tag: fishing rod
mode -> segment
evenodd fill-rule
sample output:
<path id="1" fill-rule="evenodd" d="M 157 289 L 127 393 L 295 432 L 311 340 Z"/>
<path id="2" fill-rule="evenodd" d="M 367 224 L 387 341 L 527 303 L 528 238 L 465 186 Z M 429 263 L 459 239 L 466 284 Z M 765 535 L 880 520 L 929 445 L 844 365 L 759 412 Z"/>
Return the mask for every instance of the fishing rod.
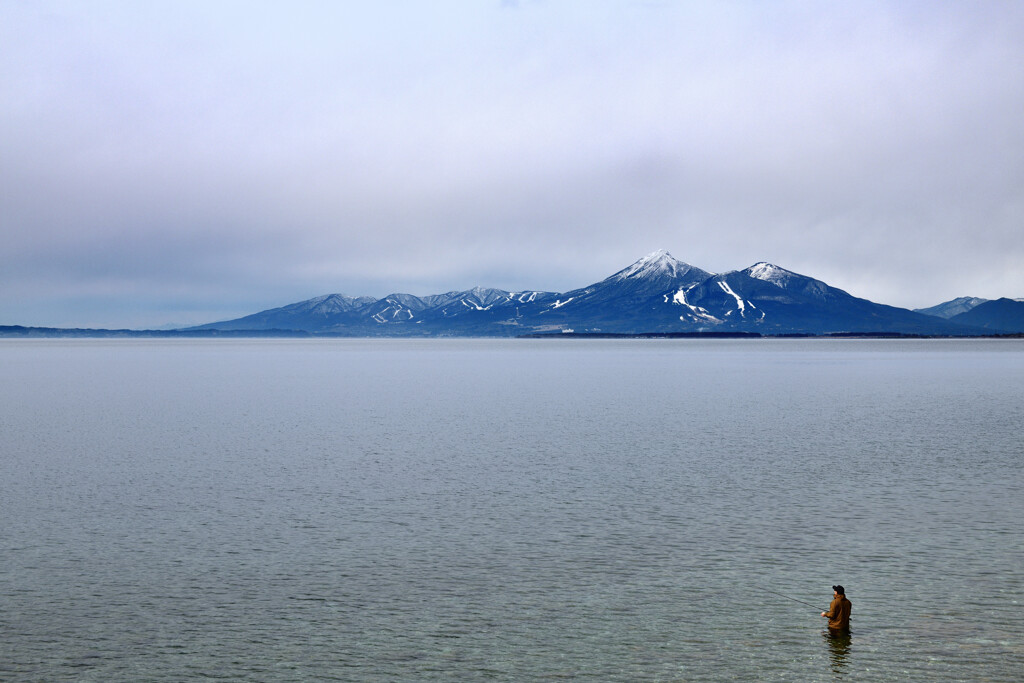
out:
<path id="1" fill-rule="evenodd" d="M 766 592 L 795 601 L 800 603 L 811 607 L 819 611 L 823 611 L 816 606 L 810 603 L 773 591 L 767 589 L 761 588 L 762 591 Z"/>

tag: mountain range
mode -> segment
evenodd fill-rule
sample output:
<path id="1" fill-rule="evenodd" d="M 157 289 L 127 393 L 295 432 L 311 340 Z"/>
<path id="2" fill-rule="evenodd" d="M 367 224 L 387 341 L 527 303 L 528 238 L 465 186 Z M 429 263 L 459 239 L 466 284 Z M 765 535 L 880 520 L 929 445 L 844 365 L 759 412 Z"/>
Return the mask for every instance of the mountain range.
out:
<path id="1" fill-rule="evenodd" d="M 871 302 L 812 278 L 763 262 L 738 271 L 714 274 L 678 260 L 660 249 L 595 284 L 563 293 L 477 288 L 422 297 L 395 293 L 381 299 L 330 294 L 236 319 L 192 327 L 187 331 L 300 331 L 318 335 L 363 336 L 515 336 L 550 333 L 603 334 L 756 333 L 767 335 L 806 334 L 880 334 L 965 335 L 1024 332 L 1024 302 L 1007 299 L 992 301 L 965 298 L 918 312 Z"/>

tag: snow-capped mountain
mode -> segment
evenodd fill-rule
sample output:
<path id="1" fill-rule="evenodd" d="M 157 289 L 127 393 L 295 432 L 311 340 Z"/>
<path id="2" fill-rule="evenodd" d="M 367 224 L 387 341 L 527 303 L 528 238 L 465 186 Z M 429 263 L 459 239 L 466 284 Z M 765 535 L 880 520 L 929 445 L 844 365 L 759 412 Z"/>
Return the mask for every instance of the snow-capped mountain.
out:
<path id="1" fill-rule="evenodd" d="M 670 293 L 690 287 L 709 278 L 711 274 L 674 258 L 666 251 L 660 250 L 642 258 L 598 283 L 557 295 L 556 299 L 537 311 L 521 324 L 532 323 L 540 329 L 572 329 L 578 332 L 630 332 L 641 329 L 659 332 L 679 327 L 677 317 L 667 298 Z"/>
<path id="2" fill-rule="evenodd" d="M 678 305 L 680 320 L 705 331 L 754 331 L 766 334 L 861 332 L 889 332 L 938 334 L 940 329 L 950 330 L 948 325 L 935 325 L 933 319 L 907 310 L 878 304 L 852 296 L 846 292 L 820 281 L 765 262 L 761 262 L 743 270 L 714 275 L 691 287 L 676 291 L 672 296 L 672 302 Z"/>
<path id="3" fill-rule="evenodd" d="M 579 333 L 756 332 L 767 334 L 859 332 L 888 332 L 930 334 L 969 334 L 977 331 L 947 320 L 858 298 L 818 280 L 763 262 L 738 271 L 714 274 L 678 260 L 661 249 L 592 285 L 563 293 L 536 291 L 517 292 L 482 288 L 421 297 L 398 293 L 379 299 L 332 294 L 229 321 L 207 324 L 194 329 L 247 330 L 281 329 L 356 336 L 507 336 L 569 330 Z"/>

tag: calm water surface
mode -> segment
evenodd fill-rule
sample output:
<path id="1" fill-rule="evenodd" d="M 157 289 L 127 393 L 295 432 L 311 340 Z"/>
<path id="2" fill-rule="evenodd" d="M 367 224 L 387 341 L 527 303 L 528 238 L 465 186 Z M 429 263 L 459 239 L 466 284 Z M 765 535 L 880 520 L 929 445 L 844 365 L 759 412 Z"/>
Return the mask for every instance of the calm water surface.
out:
<path id="1" fill-rule="evenodd" d="M 1012 340 L 450 340 L 191 341 L 187 340 L 5 340 L 0 343 L 0 681 L 178 681 L 202 677 L 258 681 L 560 680 L 639 681 L 1020 680 L 1024 666 L 1024 342 Z M 833 583 L 843 583 L 853 604 L 852 636 L 831 640 L 817 612 L 827 606 Z M 820 605 L 817 610 L 768 591 Z"/>

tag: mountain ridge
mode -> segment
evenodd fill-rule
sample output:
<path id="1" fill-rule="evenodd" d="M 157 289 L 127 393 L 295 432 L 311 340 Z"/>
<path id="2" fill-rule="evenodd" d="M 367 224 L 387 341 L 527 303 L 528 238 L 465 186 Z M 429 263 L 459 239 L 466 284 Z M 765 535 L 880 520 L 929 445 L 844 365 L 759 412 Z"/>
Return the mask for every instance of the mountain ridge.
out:
<path id="1" fill-rule="evenodd" d="M 1011 333 L 1024 331 L 1024 301 L 1005 298 L 986 301 L 950 318 L 950 322 L 983 328 L 987 330 L 999 333 Z"/>
<path id="2" fill-rule="evenodd" d="M 988 299 L 966 296 L 956 298 L 927 308 L 913 309 L 916 312 L 948 319 L 954 316 L 968 311 L 979 305 L 988 301 Z"/>
<path id="3" fill-rule="evenodd" d="M 379 299 L 331 294 L 229 320 L 187 328 L 194 331 L 291 329 L 310 333 L 352 336 L 516 336 L 552 332 L 607 334 L 678 333 L 710 333 L 809 334 L 861 333 L 960 335 L 986 333 L 985 327 L 859 299 L 822 281 L 761 260 L 745 269 L 716 274 L 678 260 L 665 250 L 654 251 L 598 282 L 563 293 L 536 290 L 512 291 L 482 287 L 421 297 L 397 292 Z"/>

